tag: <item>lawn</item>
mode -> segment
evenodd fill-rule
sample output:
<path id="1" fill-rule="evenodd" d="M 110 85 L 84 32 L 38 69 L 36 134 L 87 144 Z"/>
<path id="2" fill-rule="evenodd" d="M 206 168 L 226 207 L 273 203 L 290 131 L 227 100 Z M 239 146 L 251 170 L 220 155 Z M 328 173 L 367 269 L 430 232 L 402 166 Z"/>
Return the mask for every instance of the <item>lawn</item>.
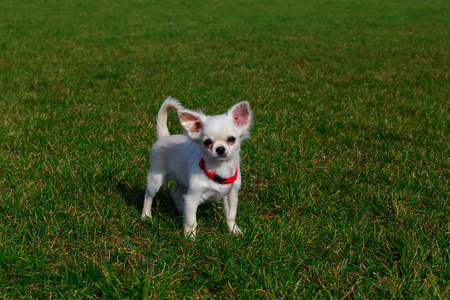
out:
<path id="1" fill-rule="evenodd" d="M 450 4 L 447 0 L 239 1 L 114 0 L 0 1 L 0 298 L 150 299 L 165 298 L 182 299 L 239 298 L 247 299 L 312 298 L 327 299 L 450 298 L 450 114 L 449 45 Z M 198 211 L 199 230 L 195 242 L 183 238 L 183 217 L 176 212 L 170 198 L 171 183 L 162 188 L 153 206 L 153 222 L 140 221 L 150 149 L 156 139 L 155 116 L 166 96 L 177 97 L 185 106 L 211 115 L 224 112 L 235 103 L 248 99 L 255 113 L 251 136 L 242 146 L 242 183 L 237 224 L 246 231 L 244 238 L 229 235 L 220 204 L 206 203 Z M 174 113 L 170 114 L 169 127 L 172 133 L 182 132 Z"/>

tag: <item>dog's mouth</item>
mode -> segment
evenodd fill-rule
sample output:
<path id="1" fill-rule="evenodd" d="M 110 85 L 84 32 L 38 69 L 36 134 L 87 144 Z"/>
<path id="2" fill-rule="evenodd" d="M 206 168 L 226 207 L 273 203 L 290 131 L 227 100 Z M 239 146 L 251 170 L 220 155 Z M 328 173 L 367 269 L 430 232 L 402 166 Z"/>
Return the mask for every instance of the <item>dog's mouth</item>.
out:
<path id="1" fill-rule="evenodd" d="M 223 160 L 225 160 L 229 158 L 229 156 L 225 154 L 220 154 L 222 155 L 217 154 L 212 156 L 214 156 L 214 159 Z"/>
<path id="2" fill-rule="evenodd" d="M 219 153 L 212 152 L 212 153 L 209 154 L 215 159 L 218 160 L 227 160 L 230 156 L 226 153 L 219 154 Z"/>

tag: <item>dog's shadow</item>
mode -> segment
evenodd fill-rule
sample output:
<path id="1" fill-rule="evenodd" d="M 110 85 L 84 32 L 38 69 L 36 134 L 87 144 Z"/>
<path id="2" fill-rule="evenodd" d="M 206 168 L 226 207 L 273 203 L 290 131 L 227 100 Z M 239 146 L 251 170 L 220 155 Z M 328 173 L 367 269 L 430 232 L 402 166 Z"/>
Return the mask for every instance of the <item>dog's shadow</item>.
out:
<path id="1" fill-rule="evenodd" d="M 122 198 L 128 206 L 136 207 L 136 210 L 141 211 L 143 207 L 143 203 L 145 192 L 145 188 L 142 187 L 135 183 L 130 183 L 124 180 L 119 181 L 114 178 L 110 178 L 115 182 L 114 186 L 116 191 L 120 194 Z"/>
<path id="2" fill-rule="evenodd" d="M 140 184 L 135 182 L 131 182 L 124 180 L 119 180 L 112 176 L 108 176 L 108 181 L 112 182 L 115 190 L 120 194 L 122 198 L 128 206 L 133 207 L 140 213 L 142 212 L 145 192 L 145 187 Z M 180 215 L 176 210 L 170 195 L 171 188 L 173 188 L 173 183 L 167 183 L 163 185 L 153 201 L 152 207 L 152 211 L 158 210 L 160 213 L 165 215 L 169 217 L 176 217 Z"/>
<path id="3" fill-rule="evenodd" d="M 106 180 L 112 185 L 114 189 L 122 198 L 127 206 L 132 207 L 137 211 L 140 217 L 143 207 L 145 188 L 142 184 L 125 180 L 119 180 L 112 175 L 107 175 Z M 183 223 L 183 214 L 177 211 L 170 195 L 172 189 L 175 185 L 171 180 L 162 186 L 153 201 L 152 208 L 152 213 L 154 217 L 161 217 L 166 220 L 172 220 L 169 222 L 174 222 L 180 225 Z M 203 219 L 214 219 L 217 205 L 201 205 L 197 211 L 197 217 Z"/>

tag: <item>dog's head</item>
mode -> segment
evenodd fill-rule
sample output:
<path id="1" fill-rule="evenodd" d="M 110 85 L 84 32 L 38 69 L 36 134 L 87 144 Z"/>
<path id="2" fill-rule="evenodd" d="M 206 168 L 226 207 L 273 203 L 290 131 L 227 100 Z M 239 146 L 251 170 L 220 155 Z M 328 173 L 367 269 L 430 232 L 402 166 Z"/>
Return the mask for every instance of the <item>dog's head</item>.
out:
<path id="1" fill-rule="evenodd" d="M 199 112 L 195 112 L 188 110 L 179 110 L 178 114 L 181 124 L 185 130 L 190 139 L 198 143 L 203 153 L 213 159 L 226 160 L 239 152 L 241 142 L 245 139 L 249 137 L 249 129 L 252 118 L 252 113 L 249 102 L 243 101 L 230 108 L 226 114 L 211 116 L 207 116 Z"/>

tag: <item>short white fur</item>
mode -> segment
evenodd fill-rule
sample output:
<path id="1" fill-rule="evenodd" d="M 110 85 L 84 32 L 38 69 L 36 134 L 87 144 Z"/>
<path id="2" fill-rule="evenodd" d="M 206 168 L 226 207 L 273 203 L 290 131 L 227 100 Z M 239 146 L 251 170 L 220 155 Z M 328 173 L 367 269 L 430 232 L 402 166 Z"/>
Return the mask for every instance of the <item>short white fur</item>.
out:
<path id="1" fill-rule="evenodd" d="M 207 116 L 200 112 L 196 112 L 183 108 L 178 101 L 170 97 L 165 100 L 160 109 L 157 118 L 157 133 L 158 141 L 152 146 L 150 167 L 147 177 L 147 184 L 142 215 L 142 219 L 151 218 L 151 206 L 154 198 L 163 183 L 172 178 L 176 184 L 171 193 L 172 198 L 178 211 L 183 213 L 184 219 L 184 232 L 187 237 L 195 238 L 197 226 L 196 212 L 199 205 L 206 201 L 222 201 L 224 214 L 230 233 L 237 235 L 243 235 L 242 231 L 236 224 L 236 220 L 238 200 L 238 192 L 241 186 L 240 158 L 239 154 L 241 142 L 249 136 L 249 130 L 252 119 L 252 113 L 249 102 L 245 101 L 239 103 L 230 108 L 227 113 L 214 116 Z M 170 135 L 167 125 L 167 116 L 170 109 L 176 110 L 181 124 L 185 131 L 186 135 Z M 203 158 L 205 162 L 206 168 L 225 178 L 233 176 L 238 168 L 237 179 L 229 184 L 221 184 L 209 178 L 199 166 L 199 162 Z"/>

